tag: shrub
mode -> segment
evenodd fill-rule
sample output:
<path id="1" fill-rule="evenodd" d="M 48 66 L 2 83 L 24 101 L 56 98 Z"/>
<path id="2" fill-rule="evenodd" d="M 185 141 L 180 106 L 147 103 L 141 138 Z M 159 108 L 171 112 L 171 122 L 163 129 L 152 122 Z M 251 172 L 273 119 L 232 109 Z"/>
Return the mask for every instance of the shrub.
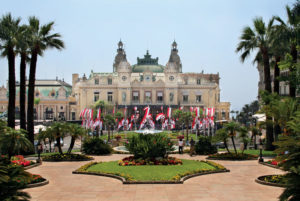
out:
<path id="1" fill-rule="evenodd" d="M 110 154 L 112 152 L 112 148 L 107 144 L 105 144 L 103 140 L 99 138 L 86 138 L 83 143 L 82 150 L 85 154 L 98 155 L 103 155 Z"/>
<path id="2" fill-rule="evenodd" d="M 178 159 L 174 157 L 163 158 L 159 158 L 155 159 L 155 158 L 143 160 L 144 159 L 136 159 L 132 156 L 124 158 L 117 163 L 121 166 L 131 166 L 148 165 L 182 165 L 182 160 Z"/>
<path id="3" fill-rule="evenodd" d="M 252 160 L 257 159 L 258 156 L 249 154 L 241 153 L 236 154 L 228 153 L 219 153 L 211 155 L 210 154 L 207 158 L 207 159 L 224 160 Z"/>
<path id="4" fill-rule="evenodd" d="M 201 135 L 198 141 L 195 146 L 195 150 L 197 154 L 201 155 L 205 155 L 217 153 L 217 147 L 214 145 L 212 145 L 210 138 L 202 136 Z"/>
<path id="5" fill-rule="evenodd" d="M 152 135 L 151 134 L 145 135 L 141 134 L 137 136 L 134 136 L 131 138 L 129 140 L 125 145 L 127 149 L 130 153 L 134 154 L 134 158 L 137 159 L 141 158 L 143 159 L 161 157 L 165 157 L 167 156 L 167 152 L 174 151 L 173 144 L 170 139 L 167 139 L 164 135 L 160 134 L 156 134 Z"/>
<path id="6" fill-rule="evenodd" d="M 54 154 L 50 155 L 42 156 L 42 159 L 45 161 L 85 161 L 94 159 L 92 157 L 80 154 Z"/>

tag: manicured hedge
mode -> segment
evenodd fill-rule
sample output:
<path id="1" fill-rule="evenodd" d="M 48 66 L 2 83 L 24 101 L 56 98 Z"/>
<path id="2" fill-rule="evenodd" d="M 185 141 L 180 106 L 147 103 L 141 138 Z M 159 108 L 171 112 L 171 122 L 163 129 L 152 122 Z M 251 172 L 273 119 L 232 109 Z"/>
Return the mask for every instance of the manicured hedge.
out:
<path id="1" fill-rule="evenodd" d="M 211 155 L 210 154 L 207 158 L 207 159 L 220 160 L 254 160 L 258 158 L 259 157 L 255 155 L 238 153 L 239 154 L 231 153 L 219 153 Z"/>
<path id="2" fill-rule="evenodd" d="M 214 145 L 212 145 L 211 140 L 209 137 L 200 136 L 198 141 L 195 146 L 195 150 L 196 154 L 202 155 L 206 155 L 213 154 L 218 152 L 217 147 Z"/>
<path id="3" fill-rule="evenodd" d="M 99 138 L 88 138 L 83 141 L 82 149 L 83 153 L 93 155 L 106 155 L 112 153 L 112 148 L 107 144 L 105 144 L 103 140 Z"/>
<path id="4" fill-rule="evenodd" d="M 82 161 L 93 160 L 93 158 L 92 157 L 81 154 L 55 154 L 53 155 L 43 156 L 42 159 L 44 161 Z"/>

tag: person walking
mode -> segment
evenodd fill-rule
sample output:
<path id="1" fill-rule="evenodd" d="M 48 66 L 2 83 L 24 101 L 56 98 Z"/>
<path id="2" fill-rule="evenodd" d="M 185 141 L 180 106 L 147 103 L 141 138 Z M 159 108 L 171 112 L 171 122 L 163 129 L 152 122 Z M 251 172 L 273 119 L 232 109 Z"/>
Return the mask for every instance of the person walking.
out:
<path id="1" fill-rule="evenodd" d="M 190 145 L 190 155 L 191 157 L 194 153 L 195 155 L 195 140 L 194 142 L 193 138 L 191 138 Z"/>
<path id="2" fill-rule="evenodd" d="M 179 148 L 179 154 L 183 154 L 183 141 L 180 137 L 178 144 Z"/>

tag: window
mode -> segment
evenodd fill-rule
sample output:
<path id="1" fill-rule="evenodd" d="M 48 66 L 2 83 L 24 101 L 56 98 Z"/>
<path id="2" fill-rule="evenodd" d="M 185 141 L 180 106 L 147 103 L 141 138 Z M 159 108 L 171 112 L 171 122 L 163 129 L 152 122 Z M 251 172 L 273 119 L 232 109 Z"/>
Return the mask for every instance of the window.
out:
<path id="1" fill-rule="evenodd" d="M 132 96 L 133 102 L 138 103 L 139 101 L 139 92 L 133 92 L 133 98 Z"/>
<path id="2" fill-rule="evenodd" d="M 55 96 L 55 92 L 52 92 L 51 95 L 53 98 Z"/>
<path id="3" fill-rule="evenodd" d="M 157 101 L 158 103 L 162 103 L 163 101 L 163 92 L 157 92 Z"/>
<path id="4" fill-rule="evenodd" d="M 35 95 L 37 98 L 39 96 L 39 92 L 38 91 Z"/>
<path id="5" fill-rule="evenodd" d="M 62 105 L 60 109 L 63 110 L 63 106 Z"/>
<path id="6" fill-rule="evenodd" d="M 174 76 L 170 76 L 169 79 L 171 81 L 175 80 L 174 79 Z"/>
<path id="7" fill-rule="evenodd" d="M 108 102 L 112 102 L 113 100 L 113 92 L 108 92 L 107 95 L 107 100 Z"/>
<path id="8" fill-rule="evenodd" d="M 283 94 L 284 95 L 288 94 L 286 92 L 286 85 L 284 85 L 284 89 Z"/>
<path id="9" fill-rule="evenodd" d="M 73 120 L 75 120 L 76 116 L 76 113 L 74 112 L 71 113 L 72 119 Z"/>
<path id="10" fill-rule="evenodd" d="M 188 95 L 183 95 L 183 102 L 187 103 L 188 101 Z"/>
<path id="11" fill-rule="evenodd" d="M 145 103 L 151 103 L 151 92 L 147 91 L 149 92 L 145 92 Z"/>
<path id="12" fill-rule="evenodd" d="M 112 78 L 108 78 L 108 79 L 107 82 L 108 80 L 108 85 L 112 85 Z"/>
<path id="13" fill-rule="evenodd" d="M 197 81 L 197 85 L 201 85 L 201 79 L 198 78 Z"/>
<path id="14" fill-rule="evenodd" d="M 94 92 L 94 102 L 98 101 L 99 99 L 99 92 Z"/>
<path id="15" fill-rule="evenodd" d="M 126 92 L 122 92 L 122 102 L 126 102 Z"/>
<path id="16" fill-rule="evenodd" d="M 99 85 L 99 79 L 97 78 L 95 78 L 95 85 Z"/>
<path id="17" fill-rule="evenodd" d="M 201 101 L 201 95 L 197 95 L 196 98 L 196 103 L 200 103 Z"/>
<path id="18" fill-rule="evenodd" d="M 174 93 L 171 92 L 169 95 L 170 102 L 173 102 L 174 100 Z"/>

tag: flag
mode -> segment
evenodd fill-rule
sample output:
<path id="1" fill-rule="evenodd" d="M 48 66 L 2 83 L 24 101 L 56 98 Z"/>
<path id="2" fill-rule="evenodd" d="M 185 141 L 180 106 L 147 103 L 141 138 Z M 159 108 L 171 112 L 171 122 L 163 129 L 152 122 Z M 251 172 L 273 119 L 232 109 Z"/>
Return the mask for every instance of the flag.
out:
<path id="1" fill-rule="evenodd" d="M 167 111 L 167 117 L 170 118 L 171 118 L 171 116 L 172 108 L 170 106 Z"/>
<path id="2" fill-rule="evenodd" d="M 113 107 L 113 111 L 112 112 L 114 116 L 115 113 L 115 107 Z"/>
<path id="3" fill-rule="evenodd" d="M 124 118 L 126 116 L 127 108 L 126 106 L 124 109 Z"/>
<path id="4" fill-rule="evenodd" d="M 134 115 L 132 114 L 130 118 L 130 122 L 132 122 L 134 119 Z"/>
<path id="5" fill-rule="evenodd" d="M 137 111 L 137 106 L 135 106 L 134 109 L 134 111 Z"/>
<path id="6" fill-rule="evenodd" d="M 163 113 L 159 113 L 156 117 L 156 121 L 158 121 L 162 118 L 165 118 L 165 115 Z"/>
<path id="7" fill-rule="evenodd" d="M 190 107 L 190 112 L 193 112 L 193 107 Z"/>
<path id="8" fill-rule="evenodd" d="M 200 116 L 200 111 L 199 107 L 195 107 L 195 116 L 198 117 Z"/>
<path id="9" fill-rule="evenodd" d="M 163 111 L 163 106 L 161 106 L 161 111 Z"/>
<path id="10" fill-rule="evenodd" d="M 124 118 L 120 121 L 119 121 L 118 125 L 118 129 L 120 129 L 124 124 Z"/>
<path id="11" fill-rule="evenodd" d="M 174 129 L 175 127 L 175 122 L 173 118 L 170 123 L 171 123 L 171 129 Z"/>
<path id="12" fill-rule="evenodd" d="M 100 121 L 101 115 L 101 108 L 99 108 L 98 111 L 97 115 L 97 119 L 99 119 Z"/>
<path id="13" fill-rule="evenodd" d="M 181 110 L 182 111 L 184 107 L 182 106 L 178 108 L 180 109 L 178 110 Z"/>
<path id="14" fill-rule="evenodd" d="M 133 124 L 133 123 L 132 121 L 129 125 L 127 130 L 132 130 Z"/>
<path id="15" fill-rule="evenodd" d="M 149 114 L 150 112 L 150 107 L 148 106 L 144 108 L 146 118 Z"/>

